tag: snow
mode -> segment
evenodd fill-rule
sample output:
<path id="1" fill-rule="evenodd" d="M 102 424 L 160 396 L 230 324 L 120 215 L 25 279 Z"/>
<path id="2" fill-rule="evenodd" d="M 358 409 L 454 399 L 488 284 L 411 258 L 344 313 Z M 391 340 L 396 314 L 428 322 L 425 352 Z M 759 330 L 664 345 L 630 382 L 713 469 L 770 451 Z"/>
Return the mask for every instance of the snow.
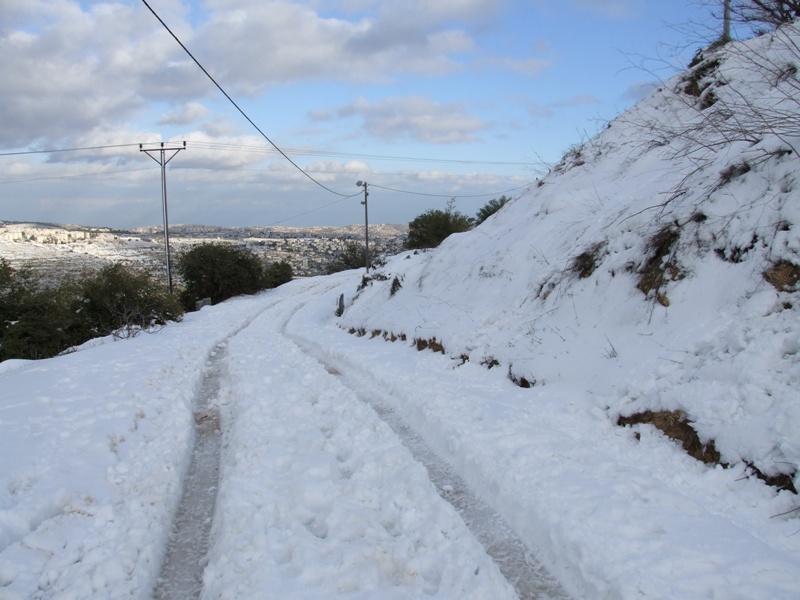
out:
<path id="1" fill-rule="evenodd" d="M 767 485 L 752 472 L 797 477 L 800 460 L 800 292 L 775 289 L 763 275 L 779 259 L 800 265 L 800 208 L 794 175 L 800 165 L 796 153 L 775 152 L 794 138 L 761 131 L 759 143 L 717 143 L 709 132 L 703 148 L 683 137 L 659 138 L 670 124 L 703 122 L 703 112 L 681 95 L 678 76 L 566 158 L 551 174 L 472 232 L 451 236 L 436 250 L 391 256 L 365 279 L 362 270 L 296 281 L 271 291 L 205 308 L 154 333 L 95 341 L 68 355 L 41 361 L 6 361 L 0 370 L 0 598 L 149 598 L 159 575 L 195 441 L 195 410 L 211 373 L 218 385 L 206 400 L 219 415 L 219 479 L 208 550 L 203 560 L 202 598 L 515 598 L 521 590 L 475 522 L 452 497 L 463 488 L 527 547 L 526 560 L 544 568 L 541 597 L 787 599 L 800 597 L 800 502 L 794 493 Z M 752 91 L 764 105 L 789 103 L 784 82 L 758 79 L 746 59 L 747 43 L 723 54 L 715 92 L 722 104 Z M 617 426 L 617 418 L 647 411 L 683 411 L 702 442 L 713 442 L 724 464 L 702 464 L 651 425 Z M 657 264 L 668 274 L 660 287 L 645 294 L 636 285 L 653 251 L 653 238 L 669 226 L 680 235 Z M 790 61 L 787 44 L 767 44 L 754 40 L 775 65 Z M 594 270 L 581 278 L 574 262 L 583 252 L 594 255 Z M 744 160 L 752 167 L 726 183 L 719 174 Z M 414 341 L 435 339 L 445 352 L 417 351 Z M 333 314 L 342 293 L 345 314 Z"/>

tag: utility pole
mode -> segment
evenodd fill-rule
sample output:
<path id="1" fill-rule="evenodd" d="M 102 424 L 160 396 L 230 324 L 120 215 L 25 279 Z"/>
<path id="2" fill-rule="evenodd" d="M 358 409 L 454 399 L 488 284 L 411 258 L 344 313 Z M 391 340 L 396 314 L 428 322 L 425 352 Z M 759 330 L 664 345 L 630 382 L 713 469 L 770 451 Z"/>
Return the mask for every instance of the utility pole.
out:
<path id="1" fill-rule="evenodd" d="M 368 182 L 357 181 L 358 188 L 363 186 L 364 192 L 364 199 L 362 203 L 365 208 L 365 253 L 366 273 L 369 273 L 370 262 L 369 247 L 368 218 Z"/>
<path id="2" fill-rule="evenodd" d="M 182 150 L 186 150 L 186 142 L 184 141 L 182 146 L 176 147 L 165 147 L 164 142 L 160 142 L 160 147 L 147 149 L 143 147 L 143 144 L 139 144 L 140 152 L 144 152 L 159 164 L 161 169 L 162 199 L 165 254 L 168 291 L 172 295 L 173 289 L 171 271 L 168 225 L 167 189 L 166 184 L 166 164 Z M 173 152 L 167 159 L 166 152 Z M 158 157 L 154 156 L 157 152 Z"/>
<path id="3" fill-rule="evenodd" d="M 731 41 L 731 0 L 723 0 L 723 32 L 721 37 L 721 41 L 725 43 Z"/>

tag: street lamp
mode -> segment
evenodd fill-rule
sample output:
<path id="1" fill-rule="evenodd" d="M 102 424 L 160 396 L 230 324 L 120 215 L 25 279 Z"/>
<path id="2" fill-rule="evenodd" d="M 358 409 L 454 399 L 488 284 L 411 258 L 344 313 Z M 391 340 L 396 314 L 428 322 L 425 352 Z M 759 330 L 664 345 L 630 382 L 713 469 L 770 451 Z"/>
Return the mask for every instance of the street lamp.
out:
<path id="1" fill-rule="evenodd" d="M 358 181 L 356 185 L 359 187 L 363 187 L 364 191 L 364 199 L 362 203 L 365 208 L 365 254 L 366 272 L 369 273 L 370 262 L 369 251 L 368 215 L 368 183 L 365 181 Z"/>

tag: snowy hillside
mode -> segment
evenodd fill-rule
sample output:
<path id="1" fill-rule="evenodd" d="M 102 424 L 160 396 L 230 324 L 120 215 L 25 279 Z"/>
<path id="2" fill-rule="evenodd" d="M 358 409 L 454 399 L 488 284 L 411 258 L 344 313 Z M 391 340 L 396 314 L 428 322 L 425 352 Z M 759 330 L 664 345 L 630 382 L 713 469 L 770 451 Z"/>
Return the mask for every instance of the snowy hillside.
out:
<path id="1" fill-rule="evenodd" d="M 569 384 L 592 393 L 611 420 L 646 410 L 682 410 L 705 441 L 714 441 L 724 463 L 751 462 L 765 474 L 795 474 L 800 460 L 800 424 L 798 296 L 794 291 L 800 274 L 800 159 L 794 149 L 800 148 L 800 86 L 794 61 L 800 60 L 799 38 L 779 34 L 773 42 L 766 38 L 713 53 L 687 74 L 678 76 L 587 143 L 570 151 L 559 165 L 533 189 L 473 232 L 452 236 L 437 251 L 400 255 L 372 274 L 365 289 L 351 295 L 343 320 L 344 327 L 385 332 L 426 340 L 436 338 L 447 354 L 483 364 L 494 360 L 515 379 L 535 383 L 533 397 L 549 393 L 548 388 Z M 772 131 L 763 123 L 734 123 L 740 138 L 730 142 L 718 116 L 745 101 L 795 113 L 770 124 Z M 683 92 L 698 70 L 717 102 L 705 109 L 704 98 Z M 760 52 L 792 80 L 775 80 L 772 70 L 753 71 Z"/>
<path id="2" fill-rule="evenodd" d="M 161 570 L 182 488 L 204 422 L 217 443 L 218 483 L 204 488 L 214 499 L 208 534 L 188 536 L 203 557 L 188 584 L 194 598 L 222 598 L 620 598 L 784 600 L 800 597 L 800 502 L 796 493 L 800 455 L 800 290 L 799 95 L 800 34 L 795 29 L 702 54 L 690 72 L 674 78 L 583 146 L 576 147 L 537 185 L 472 232 L 451 236 L 436 250 L 393 256 L 365 278 L 362 270 L 296 281 L 275 290 L 206 308 L 158 332 L 126 340 L 99 340 L 67 356 L 36 362 L 9 361 L 0 365 L 0 598 L 149 598 L 167 576 Z M 343 294 L 344 313 L 333 312 Z"/>
<path id="3" fill-rule="evenodd" d="M 539 184 L 474 231 L 450 237 L 437 251 L 400 255 L 372 274 L 365 288 L 349 295 L 342 327 L 371 335 L 401 336 L 441 344 L 447 356 L 501 371 L 517 382 L 529 385 L 530 410 L 542 410 L 542 419 L 594 415 L 593 434 L 625 436 L 634 441 L 625 452 L 643 468 L 660 472 L 660 484 L 681 493 L 696 486 L 705 508 L 732 521 L 751 520 L 768 531 L 753 535 L 777 548 L 792 546 L 797 561 L 799 513 L 775 516 L 800 505 L 794 493 L 753 483 L 755 470 L 778 486 L 796 488 L 800 454 L 800 298 L 796 286 L 800 272 L 800 127 L 800 95 L 797 69 L 800 39 L 797 28 L 703 54 L 689 73 L 678 75 L 587 143 L 574 149 Z M 644 509 L 648 494 L 634 485 L 635 473 L 618 474 L 630 480 L 602 498 L 583 498 L 575 481 L 565 488 L 545 480 L 538 504 L 556 492 L 564 519 L 584 522 L 589 512 L 605 507 L 608 528 L 644 527 L 654 539 L 686 535 L 678 546 L 714 545 L 721 540 L 706 539 L 698 522 L 688 534 L 663 530 Z M 670 466 L 656 461 L 658 454 L 678 448 L 649 425 L 613 430 L 621 416 L 635 420 L 660 420 L 662 430 L 694 428 L 699 439 L 685 441 L 712 466 L 689 460 Z M 642 560 L 643 547 L 631 543 L 626 550 L 626 570 Z M 766 498 L 755 514 L 744 515 L 754 492 Z M 632 494 L 641 505 L 641 515 L 622 510 Z M 609 540 L 604 534 L 595 550 L 607 557 Z M 550 472 L 545 456 L 537 455 L 536 470 Z M 688 564 L 668 577 L 682 578 L 693 568 Z M 514 443 L 507 460 L 524 460 Z M 580 546 L 581 532 L 564 534 Z M 597 478 L 598 464 L 583 476 Z M 576 508 L 582 500 L 595 507 Z M 720 597 L 734 597 L 731 587 Z M 649 523 L 632 525 L 640 516 Z"/>

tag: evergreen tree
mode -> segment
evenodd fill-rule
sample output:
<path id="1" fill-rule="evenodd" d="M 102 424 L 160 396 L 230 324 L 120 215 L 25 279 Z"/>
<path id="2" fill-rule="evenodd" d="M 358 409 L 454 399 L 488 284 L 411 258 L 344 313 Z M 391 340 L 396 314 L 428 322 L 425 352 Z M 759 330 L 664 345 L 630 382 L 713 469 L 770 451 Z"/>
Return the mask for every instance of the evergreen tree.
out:
<path id="1" fill-rule="evenodd" d="M 178 259 L 178 271 L 186 287 L 180 296 L 186 310 L 192 310 L 198 301 L 209 297 L 214 304 L 238 295 L 255 293 L 266 288 L 264 269 L 258 257 L 246 248 L 227 244 L 203 243 L 183 253 Z"/>
<path id="2" fill-rule="evenodd" d="M 488 202 L 484 206 L 480 208 L 476 215 L 475 221 L 475 225 L 478 226 L 491 216 L 502 208 L 506 204 L 511 200 L 504 195 L 497 199 L 493 199 Z"/>
<path id="3" fill-rule="evenodd" d="M 472 218 L 454 210 L 454 199 L 450 200 L 445 210 L 431 209 L 418 216 L 409 223 L 409 233 L 404 245 L 409 249 L 423 249 L 436 247 L 451 234 L 470 230 L 475 222 Z"/>
<path id="4" fill-rule="evenodd" d="M 364 245 L 354 242 L 348 242 L 336 258 L 326 264 L 325 270 L 327 274 L 330 274 L 346 270 L 361 268 L 366 267 L 366 254 Z"/>

